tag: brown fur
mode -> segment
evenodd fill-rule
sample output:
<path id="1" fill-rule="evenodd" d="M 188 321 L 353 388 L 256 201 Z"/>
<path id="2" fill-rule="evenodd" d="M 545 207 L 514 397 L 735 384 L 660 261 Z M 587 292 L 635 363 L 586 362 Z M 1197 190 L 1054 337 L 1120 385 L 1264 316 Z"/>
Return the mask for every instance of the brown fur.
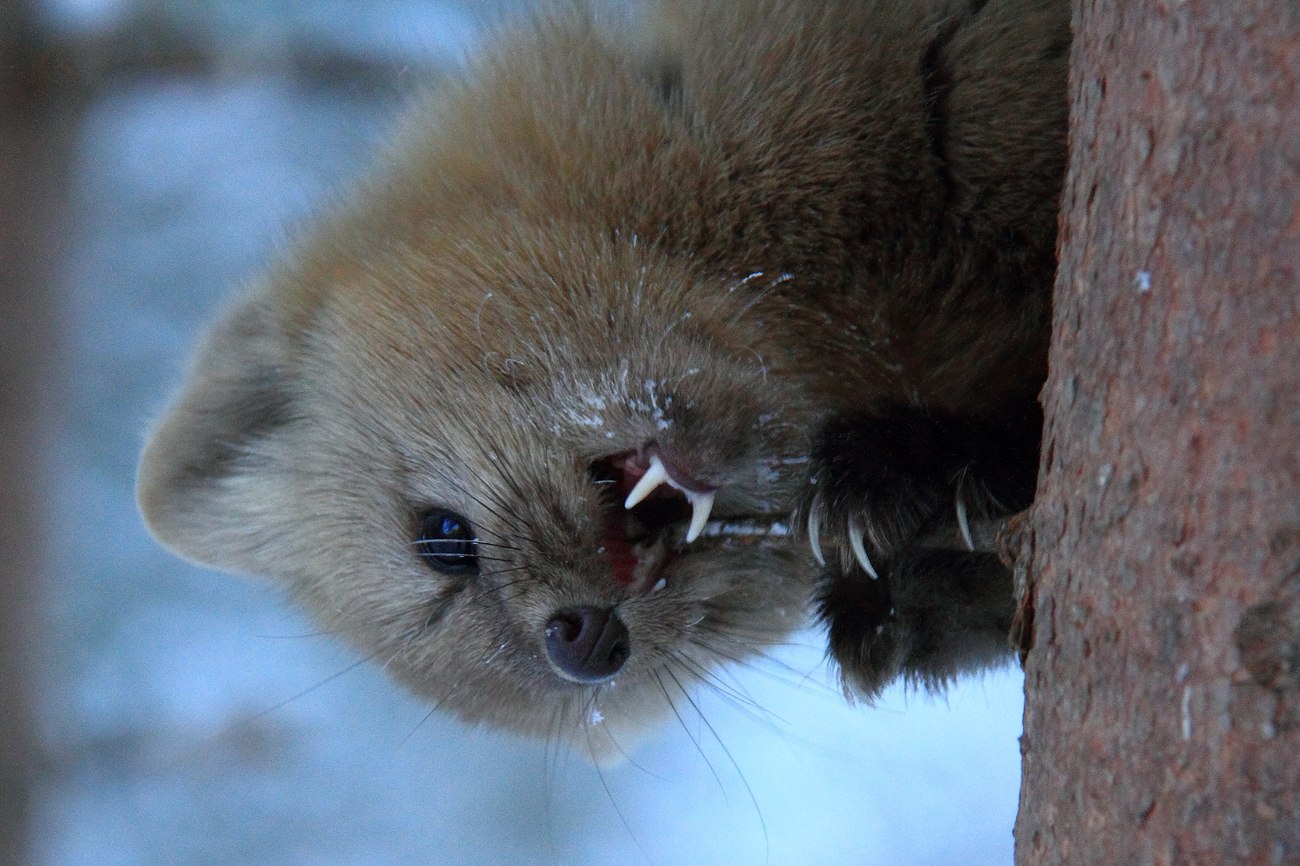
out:
<path id="1" fill-rule="evenodd" d="M 142 461 L 138 498 L 152 529 L 167 546 L 204 564 L 280 577 L 330 627 L 339 629 L 418 692 L 465 717 L 527 731 L 590 738 L 600 756 L 668 709 L 662 690 L 721 662 L 758 653 L 801 623 L 816 571 L 805 546 L 781 538 L 754 545 L 698 542 L 672 563 L 664 592 L 631 594 L 615 584 L 597 548 L 607 508 L 588 471 L 593 461 L 655 442 L 719 492 L 714 517 L 788 514 L 806 484 L 812 444 L 827 419 L 892 399 L 958 412 L 981 411 L 1033 395 L 1042 378 L 1056 201 L 1063 161 L 1065 11 L 1060 0 L 908 3 L 709 0 L 628 27 L 579 12 L 545 17 L 504 32 L 464 76 L 411 116 L 380 171 L 304 240 L 288 261 L 237 301 L 200 350 L 182 395 L 156 429 Z M 558 606 L 614 605 L 631 633 L 632 656 L 613 682 L 583 687 L 556 676 L 541 645 L 543 625 Z M 430 571 L 413 553 L 414 514 L 430 503 L 451 508 L 471 520 L 481 537 L 482 575 L 453 578 Z"/>

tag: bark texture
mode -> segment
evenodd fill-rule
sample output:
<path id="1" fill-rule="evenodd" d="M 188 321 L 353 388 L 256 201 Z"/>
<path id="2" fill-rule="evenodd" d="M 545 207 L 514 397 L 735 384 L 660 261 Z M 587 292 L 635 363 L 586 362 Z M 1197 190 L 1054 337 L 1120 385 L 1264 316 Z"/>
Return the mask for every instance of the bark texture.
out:
<path id="1" fill-rule="evenodd" d="M 1043 394 L 1047 420 L 1038 495 L 1021 550 L 1027 654 L 1023 785 L 1016 835 L 1019 866 L 1051 864 L 1298 864 L 1300 855 L 1300 282 L 1300 3 L 1295 0 L 1078 0 L 1072 66 L 1072 158 L 1065 196 L 1050 375 Z"/>

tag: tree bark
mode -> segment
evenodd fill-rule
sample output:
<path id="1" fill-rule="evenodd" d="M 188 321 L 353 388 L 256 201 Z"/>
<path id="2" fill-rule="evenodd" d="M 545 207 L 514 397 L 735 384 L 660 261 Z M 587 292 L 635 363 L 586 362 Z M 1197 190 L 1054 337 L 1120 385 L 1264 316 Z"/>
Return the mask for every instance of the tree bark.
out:
<path id="1" fill-rule="evenodd" d="M 1300 2 L 1293 0 L 1076 0 L 1071 86 L 1071 163 L 1065 191 L 1050 376 L 1043 395 L 1047 419 L 1038 493 L 1021 548 L 1027 696 L 1017 864 L 1300 864 L 1300 283 Z"/>

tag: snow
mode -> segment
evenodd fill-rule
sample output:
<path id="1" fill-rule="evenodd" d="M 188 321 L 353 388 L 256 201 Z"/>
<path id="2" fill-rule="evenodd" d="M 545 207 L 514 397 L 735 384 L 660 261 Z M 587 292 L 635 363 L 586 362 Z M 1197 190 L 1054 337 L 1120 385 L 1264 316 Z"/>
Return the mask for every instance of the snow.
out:
<path id="1" fill-rule="evenodd" d="M 180 562 L 150 542 L 133 508 L 131 480 L 144 426 L 177 382 L 191 341 L 231 289 L 256 275 L 302 220 L 358 168 L 395 111 L 396 101 L 347 84 L 309 86 L 268 76 L 184 77 L 180 74 L 111 84 L 97 99 L 80 130 L 65 277 L 68 388 L 55 455 L 62 468 L 50 527 L 56 577 L 47 594 L 47 635 L 40 659 L 40 723 L 47 768 L 36 818 L 40 866 L 118 866 L 603 863 L 880 864 L 899 866 L 1009 864 L 1018 786 L 1021 677 L 1010 671 L 963 683 L 940 700 L 893 690 L 874 708 L 846 704 L 822 662 L 824 637 L 810 631 L 769 660 L 722 676 L 740 700 L 706 690 L 622 768 L 597 770 L 570 750 L 464 726 L 416 701 L 311 624 L 267 583 L 212 573 Z M 396 31 L 462 34 L 470 3 L 420 2 L 347 3 L 293 3 L 299 34 L 326 30 L 370 53 Z M 239 15 L 271 16 L 275 3 L 176 5 L 209 30 L 238 26 Z M 113 9 L 124 4 L 66 1 L 64 7 Z"/>

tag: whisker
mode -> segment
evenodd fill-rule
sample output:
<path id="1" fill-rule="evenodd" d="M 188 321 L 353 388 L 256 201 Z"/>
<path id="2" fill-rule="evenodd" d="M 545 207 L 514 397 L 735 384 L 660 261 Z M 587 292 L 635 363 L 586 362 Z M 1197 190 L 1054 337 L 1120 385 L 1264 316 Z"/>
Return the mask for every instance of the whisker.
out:
<path id="1" fill-rule="evenodd" d="M 751 696 L 724 682 L 712 671 L 680 651 L 675 651 L 670 658 L 683 667 L 697 681 L 711 688 L 734 705 L 738 709 L 744 711 L 754 719 L 760 719 L 769 723 L 772 718 L 788 725 L 787 721 L 761 705 Z"/>
<path id="2" fill-rule="evenodd" d="M 558 772 L 562 746 L 561 725 L 565 707 L 564 703 L 558 702 L 554 705 L 543 749 L 543 769 L 544 807 L 547 843 L 553 861 L 557 860 L 553 802 L 554 796 L 554 789 L 558 781 Z"/>
<path id="3" fill-rule="evenodd" d="M 378 650 L 350 664 L 310 686 L 272 706 L 259 711 L 238 722 L 237 726 L 248 725 L 270 714 L 275 712 L 329 684 L 377 658 L 380 653 Z"/>
<path id="4" fill-rule="evenodd" d="M 612 734 L 607 726 L 601 725 L 601 730 L 626 762 L 644 774 L 660 781 L 667 782 L 666 778 L 653 772 L 635 760 L 623 747 Z M 598 710 L 597 702 L 599 693 L 593 692 L 584 711 L 582 723 L 591 726 L 590 721 Z"/>
<path id="5" fill-rule="evenodd" d="M 601 785 L 606 795 L 628 834 L 642 855 L 648 861 L 652 861 L 648 853 L 635 833 L 615 799 L 599 764 L 596 760 L 595 750 L 592 745 L 590 729 L 584 726 L 583 730 L 586 737 L 589 754 Z"/>
<path id="6" fill-rule="evenodd" d="M 371 621 L 362 622 L 356 621 L 349 624 L 342 624 L 334 628 L 322 629 L 318 631 L 298 634 L 281 635 L 269 634 L 256 635 L 259 639 L 276 640 L 305 639 L 320 637 L 331 637 L 369 630 L 385 630 L 390 629 L 408 617 L 403 613 L 384 617 Z"/>
<path id="7" fill-rule="evenodd" d="M 436 715 L 439 709 L 439 704 L 435 702 L 433 706 L 428 711 L 416 724 L 399 743 L 399 749 L 404 748 L 420 729 Z"/>
<path id="8" fill-rule="evenodd" d="M 518 515 L 507 515 L 504 504 L 498 500 L 494 505 L 457 482 L 455 486 L 458 490 L 500 521 L 522 539 L 537 546 L 541 546 L 539 542 L 522 531 L 522 522 Z M 489 447 L 493 449 L 498 465 L 508 465 L 494 444 L 489 441 Z M 528 497 L 524 496 L 515 486 L 513 479 L 507 474 L 507 481 L 521 501 L 527 501 Z"/>
<path id="9" fill-rule="evenodd" d="M 714 634 L 708 643 L 703 642 L 693 635 L 690 640 L 697 648 L 722 660 L 743 668 L 790 688 L 799 689 L 811 686 L 821 694 L 838 696 L 838 694 L 823 683 L 813 680 L 813 671 L 801 671 L 772 656 L 764 650 L 742 642 L 730 639 L 726 634 Z M 722 649 L 713 641 L 722 641 L 736 645 L 743 651 L 745 655 L 736 655 Z M 757 660 L 782 669 L 795 678 L 791 679 L 765 667 L 756 664 Z"/>
<path id="10" fill-rule="evenodd" d="M 501 477 L 512 494 L 521 502 L 529 502 L 535 498 L 535 494 L 531 495 L 520 486 L 512 473 L 504 472 Z M 494 509 L 475 497 L 480 504 L 508 525 L 512 526 L 521 537 L 537 546 L 541 546 L 539 542 L 520 531 L 521 520 L 517 514 L 511 519 L 507 519 Z M 500 449 L 498 443 L 489 438 L 484 441 L 495 460 L 496 466 L 511 466 L 511 461 L 507 459 Z M 497 505 L 505 505 L 498 501 Z"/>
<path id="11" fill-rule="evenodd" d="M 476 602 L 486 597 L 518 585 L 527 583 L 532 581 L 532 575 L 526 575 L 526 576 L 515 580 L 509 581 L 503 584 L 486 589 L 469 598 L 470 603 Z M 506 570 L 507 571 L 519 571 L 525 569 L 521 568 Z"/>
<path id="12" fill-rule="evenodd" d="M 450 689 L 433 701 L 430 709 L 400 743 L 404 747 L 410 740 L 439 710 L 447 701 L 451 699 L 470 678 L 474 674 L 478 672 L 478 668 L 490 661 L 505 649 L 506 644 L 502 643 L 486 652 L 475 662 L 467 667 L 465 671 L 457 680 Z"/>
<path id="13" fill-rule="evenodd" d="M 527 591 L 526 589 L 521 589 L 516 592 L 503 596 L 501 600 L 503 604 L 511 602 L 525 595 Z"/>
<path id="14" fill-rule="evenodd" d="M 371 628 L 376 625 L 383 626 L 383 622 L 372 624 L 361 624 L 342 626 L 338 628 L 295 634 L 261 634 L 254 636 L 261 640 L 296 640 L 325 637 L 336 637 L 340 635 L 348 634 L 358 630 Z"/>
<path id="15" fill-rule="evenodd" d="M 485 557 L 481 555 L 451 552 L 445 553 L 438 553 L 431 552 L 417 554 L 421 559 L 440 558 L 445 557 L 458 558 L 464 560 L 474 560 L 498 563 L 509 563 L 515 561 L 496 557 Z"/>
<path id="16" fill-rule="evenodd" d="M 722 794 L 725 804 L 728 800 L 726 789 L 716 769 L 704 751 L 701 744 L 689 728 L 663 682 L 659 670 L 654 670 L 654 677 L 665 699 L 684 732 L 693 744 L 702 759 L 710 771 Z M 664 672 L 668 672 L 665 667 Z M 680 683 L 677 688 L 681 688 Z"/>
<path id="17" fill-rule="evenodd" d="M 426 546 L 440 544 L 459 545 L 466 542 L 456 539 L 426 539 L 420 540 L 409 541 L 409 546 Z M 498 548 L 520 552 L 521 548 L 498 542 L 494 542 L 479 538 L 470 539 L 470 541 L 478 546 Z"/>
<path id="18" fill-rule="evenodd" d="M 692 707 L 721 749 L 737 774 L 753 806 L 764 836 L 765 846 L 765 861 L 770 861 L 770 839 L 767 826 L 756 797 L 744 773 L 732 754 L 707 718 L 701 711 L 698 705 L 686 690 L 670 668 L 664 668 L 664 672 L 675 682 L 685 698 Z"/>
<path id="19" fill-rule="evenodd" d="M 511 568 L 501 569 L 485 572 L 480 572 L 478 576 L 482 578 L 498 576 L 504 574 L 530 570 L 525 566 L 520 565 Z"/>

